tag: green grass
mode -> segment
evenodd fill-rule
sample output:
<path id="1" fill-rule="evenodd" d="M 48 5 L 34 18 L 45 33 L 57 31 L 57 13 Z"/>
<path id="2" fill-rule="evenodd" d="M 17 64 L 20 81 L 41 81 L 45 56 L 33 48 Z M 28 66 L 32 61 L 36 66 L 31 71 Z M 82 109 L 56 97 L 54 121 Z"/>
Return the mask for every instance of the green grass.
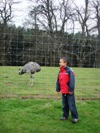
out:
<path id="1" fill-rule="evenodd" d="M 75 88 L 76 102 L 79 114 L 79 122 L 76 124 L 72 124 L 71 121 L 71 115 L 67 121 L 63 122 L 58 119 L 62 116 L 61 97 L 60 95 L 59 97 L 55 91 L 55 85 L 59 68 L 55 67 L 42 67 L 42 71 L 38 73 L 36 73 L 34 81 L 34 85 L 32 87 L 28 86 L 29 79 L 29 75 L 25 74 L 21 76 L 22 75 L 18 75 L 18 67 L 0 67 L 0 133 L 98 133 L 100 132 L 99 128 L 100 122 L 100 101 L 98 100 L 93 100 L 90 98 L 99 99 L 100 97 L 100 69 L 90 68 L 73 68 L 76 74 L 76 86 Z M 85 98 L 89 98 L 89 100 L 78 100 L 78 98 L 80 99 Z"/>
<path id="2" fill-rule="evenodd" d="M 42 68 L 41 72 L 35 74 L 34 84 L 32 87 L 28 86 L 29 80 L 29 76 L 28 74 L 20 75 L 18 73 L 18 67 L 0 67 L 0 95 L 4 95 L 2 96 L 8 95 L 16 97 L 22 96 L 35 95 L 37 94 L 42 95 L 52 95 L 56 96 L 55 87 L 57 76 L 59 69 L 58 67 L 42 67 Z M 100 69 L 92 68 L 73 68 L 76 74 L 76 97 L 80 98 L 85 97 L 91 98 L 96 98 L 100 97 Z"/>
<path id="3" fill-rule="evenodd" d="M 77 106 L 79 114 L 79 122 L 76 124 L 71 123 L 71 115 L 68 120 L 63 122 L 58 118 L 60 118 L 62 114 L 61 107 L 61 100 L 53 100 L 47 99 L 49 100 L 39 99 L 29 99 L 25 100 L 17 99 L 2 99 L 0 102 L 0 116 L 1 114 L 0 121 L 0 133 L 76 133 L 99 133 L 100 121 L 100 102 L 98 101 L 77 101 Z"/>

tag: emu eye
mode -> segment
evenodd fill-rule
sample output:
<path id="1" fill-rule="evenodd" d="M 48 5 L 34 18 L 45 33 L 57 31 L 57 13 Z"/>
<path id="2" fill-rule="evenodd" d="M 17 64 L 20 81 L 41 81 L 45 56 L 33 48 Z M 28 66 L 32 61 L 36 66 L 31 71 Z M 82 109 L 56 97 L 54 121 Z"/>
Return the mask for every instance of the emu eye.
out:
<path id="1" fill-rule="evenodd" d="M 23 70 L 22 69 L 21 73 L 24 74 Z"/>
<path id="2" fill-rule="evenodd" d="M 31 74 L 34 74 L 35 72 L 31 70 Z"/>

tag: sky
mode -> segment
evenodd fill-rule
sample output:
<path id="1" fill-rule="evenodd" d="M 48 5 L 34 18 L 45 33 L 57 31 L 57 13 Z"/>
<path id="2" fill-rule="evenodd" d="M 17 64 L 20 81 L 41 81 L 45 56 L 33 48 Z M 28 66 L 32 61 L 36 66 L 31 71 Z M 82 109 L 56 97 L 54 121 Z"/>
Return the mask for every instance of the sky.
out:
<path id="1" fill-rule="evenodd" d="M 25 20 L 28 15 L 28 10 L 30 3 L 26 0 L 19 0 L 22 2 L 20 3 L 15 5 L 14 10 L 15 10 L 14 15 L 13 19 L 14 17 L 13 22 L 13 24 L 14 22 L 16 26 L 24 25 L 23 24 Z"/>
<path id="2" fill-rule="evenodd" d="M 19 0 L 22 2 L 19 4 L 15 5 L 14 9 L 17 11 L 14 12 L 14 16 L 13 23 L 15 23 L 16 27 L 17 26 L 23 25 L 23 24 L 26 18 L 27 20 L 28 16 L 28 9 L 31 3 L 29 2 L 27 1 L 29 0 Z M 73 0 L 77 5 L 82 6 L 82 5 L 84 2 L 84 0 Z M 55 0 L 56 3 L 61 0 Z"/>

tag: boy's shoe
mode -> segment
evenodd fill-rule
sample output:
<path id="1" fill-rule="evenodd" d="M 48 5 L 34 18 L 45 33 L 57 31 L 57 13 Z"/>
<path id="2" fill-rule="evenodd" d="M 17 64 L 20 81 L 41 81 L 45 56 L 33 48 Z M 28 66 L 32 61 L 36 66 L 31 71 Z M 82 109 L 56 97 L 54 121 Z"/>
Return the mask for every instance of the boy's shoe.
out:
<path id="1" fill-rule="evenodd" d="M 68 119 L 65 117 L 61 117 L 62 122 L 63 121 Z"/>
<path id="2" fill-rule="evenodd" d="M 78 121 L 78 119 L 74 119 L 73 118 L 72 123 L 77 123 Z"/>

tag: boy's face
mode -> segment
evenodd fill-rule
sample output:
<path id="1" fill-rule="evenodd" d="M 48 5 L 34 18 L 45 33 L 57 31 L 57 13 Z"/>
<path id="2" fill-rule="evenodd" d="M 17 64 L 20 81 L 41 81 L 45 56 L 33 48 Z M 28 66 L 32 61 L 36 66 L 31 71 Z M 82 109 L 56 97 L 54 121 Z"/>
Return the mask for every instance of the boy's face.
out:
<path id="1" fill-rule="evenodd" d="M 67 66 L 67 63 L 63 61 L 65 60 L 61 59 L 59 61 L 59 65 L 60 67 L 64 67 Z"/>

